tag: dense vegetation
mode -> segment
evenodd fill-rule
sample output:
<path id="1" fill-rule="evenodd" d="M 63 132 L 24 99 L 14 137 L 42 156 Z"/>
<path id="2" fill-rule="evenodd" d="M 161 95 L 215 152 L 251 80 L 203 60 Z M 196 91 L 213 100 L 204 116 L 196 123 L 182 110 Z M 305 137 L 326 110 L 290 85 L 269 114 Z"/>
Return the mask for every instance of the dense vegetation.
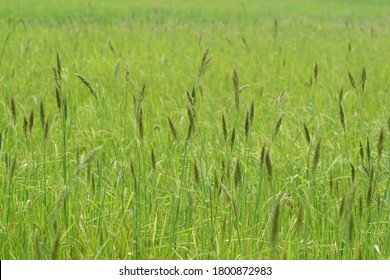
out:
<path id="1" fill-rule="evenodd" d="M 390 156 L 390 110 L 389 85 L 390 5 L 385 1 L 269 1 L 198 1 L 184 4 L 180 1 L 93 1 L 88 4 L 70 0 L 60 6 L 53 1 L 3 1 L 0 7 L 0 259 L 357 259 L 388 259 L 390 255 Z"/>

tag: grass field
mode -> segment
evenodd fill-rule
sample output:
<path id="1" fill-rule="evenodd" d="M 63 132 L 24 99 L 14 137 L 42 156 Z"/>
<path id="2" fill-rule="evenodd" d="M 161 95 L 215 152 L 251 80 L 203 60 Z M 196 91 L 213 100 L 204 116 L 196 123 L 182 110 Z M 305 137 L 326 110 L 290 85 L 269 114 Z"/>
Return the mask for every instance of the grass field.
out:
<path id="1" fill-rule="evenodd" d="M 390 259 L 390 52 L 390 4 L 386 1 L 270 1 L 178 1 L 64 1 L 61 5 L 53 1 L 15 1 L 0 2 L 0 259 L 371 259 Z"/>

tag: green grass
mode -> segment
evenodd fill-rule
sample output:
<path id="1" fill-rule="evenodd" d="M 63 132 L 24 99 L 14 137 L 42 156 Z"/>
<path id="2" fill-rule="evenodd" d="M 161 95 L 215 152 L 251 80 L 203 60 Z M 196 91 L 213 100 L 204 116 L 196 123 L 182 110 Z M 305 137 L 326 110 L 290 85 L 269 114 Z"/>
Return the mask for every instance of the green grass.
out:
<path id="1" fill-rule="evenodd" d="M 0 144 L 0 259 L 370 259 L 390 259 L 389 187 L 390 183 L 389 63 L 389 4 L 385 1 L 256 1 L 194 1 L 190 4 L 179 1 L 95 1 L 90 4 L 70 0 L 59 6 L 52 1 L 18 1 L 0 3 Z M 211 64 L 199 78 L 202 56 L 208 47 Z M 173 136 L 168 117 L 176 129 L 177 141 Z M 367 78 L 362 91 L 362 71 L 364 67 Z M 187 97 L 186 89 L 190 95 L 194 87 L 196 98 Z M 15 101 L 15 119 L 12 110 L 11 99 Z M 237 73 L 235 89 L 233 81 L 234 69 Z M 357 85 L 353 89 L 349 71 Z M 44 118 L 40 112 L 41 101 L 44 108 Z M 251 121 L 251 102 L 255 115 Z M 342 107 L 345 129 L 340 116 Z M 314 73 L 315 64 L 318 70 L 317 80 Z M 222 115 L 227 125 L 224 133 Z M 239 98 L 238 108 L 235 90 Z"/>

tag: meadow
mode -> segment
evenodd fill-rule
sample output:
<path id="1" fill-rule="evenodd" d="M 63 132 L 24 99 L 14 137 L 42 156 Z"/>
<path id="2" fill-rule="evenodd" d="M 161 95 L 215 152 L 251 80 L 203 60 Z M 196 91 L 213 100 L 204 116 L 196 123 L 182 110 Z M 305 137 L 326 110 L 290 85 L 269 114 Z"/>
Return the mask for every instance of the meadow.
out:
<path id="1" fill-rule="evenodd" d="M 253 0 L 243 1 L 114 1 L 102 0 L 85 2 L 75 1 L 16 0 L 0 2 L 0 259 L 376 259 L 390 259 L 390 52 L 390 4 L 386 1 Z"/>

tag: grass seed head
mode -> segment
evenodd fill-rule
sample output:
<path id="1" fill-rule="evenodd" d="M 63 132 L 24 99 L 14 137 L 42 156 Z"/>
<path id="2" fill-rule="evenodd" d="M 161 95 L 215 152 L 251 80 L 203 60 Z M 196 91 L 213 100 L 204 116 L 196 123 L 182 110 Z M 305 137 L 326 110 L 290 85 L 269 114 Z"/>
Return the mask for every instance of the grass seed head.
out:
<path id="1" fill-rule="evenodd" d="M 339 211 L 339 217 L 341 217 L 344 213 L 346 199 L 346 195 L 344 195 L 342 199 Z"/>
<path id="2" fill-rule="evenodd" d="M 151 148 L 151 161 L 153 170 L 157 169 L 156 168 L 156 161 L 155 154 L 153 148 Z"/>
<path id="3" fill-rule="evenodd" d="M 378 158 L 380 159 L 382 155 L 384 144 L 384 130 L 382 127 L 380 134 L 377 145 L 378 154 Z"/>
<path id="4" fill-rule="evenodd" d="M 226 121 L 223 113 L 222 116 L 222 123 L 223 135 L 226 142 L 227 136 L 227 128 Z"/>
<path id="5" fill-rule="evenodd" d="M 60 57 L 59 52 L 57 49 L 56 56 L 56 61 L 57 65 L 56 70 L 58 78 L 59 85 L 61 86 L 62 78 L 62 69 Z"/>
<path id="6" fill-rule="evenodd" d="M 142 106 L 145 100 L 146 96 L 146 83 L 144 82 L 141 89 L 140 93 L 139 106 L 140 107 Z"/>
<path id="7" fill-rule="evenodd" d="M 192 100 L 193 102 L 193 106 L 197 105 L 196 104 L 196 92 L 194 87 L 193 86 L 191 93 Z M 201 84 L 200 85 L 200 89 L 202 89 Z"/>
<path id="8" fill-rule="evenodd" d="M 89 165 L 91 161 L 95 158 L 96 154 L 104 147 L 101 145 L 91 150 L 87 153 L 85 157 L 83 156 L 80 161 L 79 165 L 76 171 L 78 172 L 85 167 Z"/>
<path id="9" fill-rule="evenodd" d="M 266 158 L 265 159 L 268 175 L 269 180 L 272 181 L 273 175 L 273 170 L 270 154 L 270 150 L 268 150 L 266 154 Z"/>
<path id="10" fill-rule="evenodd" d="M 253 126 L 254 116 L 254 101 L 253 99 L 251 105 L 250 109 L 250 113 L 249 116 L 250 124 L 251 128 Z"/>
<path id="11" fill-rule="evenodd" d="M 55 89 L 56 97 L 56 102 L 58 110 L 61 112 L 62 106 L 62 99 L 60 90 L 57 84 Z"/>
<path id="12" fill-rule="evenodd" d="M 34 123 L 34 112 L 32 109 L 30 114 L 29 121 L 29 130 L 30 134 L 31 134 Z"/>
<path id="13" fill-rule="evenodd" d="M 195 129 L 195 113 L 193 107 L 188 106 L 187 109 L 187 111 L 189 119 L 189 126 L 187 136 L 187 141 L 189 140 Z"/>
<path id="14" fill-rule="evenodd" d="M 136 175 L 135 170 L 134 163 L 131 157 L 130 160 L 130 170 L 133 178 L 136 179 Z"/>
<path id="15" fill-rule="evenodd" d="M 261 169 L 263 165 L 265 160 L 266 149 L 265 144 L 264 144 L 261 151 L 260 160 L 260 167 Z"/>
<path id="16" fill-rule="evenodd" d="M 275 126 L 273 135 L 273 139 L 275 138 L 279 131 L 282 124 L 283 119 L 284 115 L 285 114 L 282 114 Z"/>
<path id="17" fill-rule="evenodd" d="M 353 164 L 351 163 L 350 162 L 351 171 L 351 175 L 352 183 L 355 179 L 355 168 Z"/>
<path id="18" fill-rule="evenodd" d="M 236 69 L 233 70 L 233 75 L 232 77 L 234 89 L 235 95 L 235 103 L 237 111 L 239 111 L 239 91 L 240 93 L 239 86 L 239 81 L 238 74 Z"/>
<path id="19" fill-rule="evenodd" d="M 27 137 L 28 131 L 28 122 L 26 116 L 24 116 L 23 121 L 23 130 L 26 137 Z"/>
<path id="20" fill-rule="evenodd" d="M 206 71 L 209 67 L 211 64 L 212 60 L 212 56 L 210 56 L 208 55 L 209 51 L 209 48 L 207 48 L 204 52 L 199 69 L 198 76 L 199 79 L 204 75 Z"/>
<path id="21" fill-rule="evenodd" d="M 139 108 L 137 116 L 137 121 L 139 133 L 141 141 L 142 142 L 144 138 L 144 129 L 143 112 L 143 108 L 141 108 L 143 107 Z"/>
<path id="22" fill-rule="evenodd" d="M 186 141 L 189 141 L 193 133 L 193 129 L 194 131 L 192 124 L 190 123 L 188 127 L 187 136 Z"/>
<path id="23" fill-rule="evenodd" d="M 236 218 L 238 217 L 238 213 L 236 204 L 233 198 L 230 194 L 229 192 L 223 184 L 221 184 L 221 187 L 224 194 L 226 198 L 230 204 L 232 208 L 234 214 Z"/>
<path id="24" fill-rule="evenodd" d="M 343 96 L 343 87 L 341 87 L 339 94 L 339 104 L 343 103 L 342 102 Z"/>
<path id="25" fill-rule="evenodd" d="M 276 103 L 276 108 L 279 108 L 283 103 L 285 99 L 285 91 L 282 91 L 278 97 L 277 96 Z"/>
<path id="26" fill-rule="evenodd" d="M 366 71 L 365 67 L 363 67 L 361 75 L 361 83 L 362 91 L 363 93 L 365 89 L 365 85 L 367 77 Z"/>
<path id="27" fill-rule="evenodd" d="M 342 125 L 344 132 L 345 134 L 346 128 L 345 119 L 345 115 L 343 109 L 343 107 L 340 103 L 339 108 L 339 113 L 340 121 Z"/>
<path id="28" fill-rule="evenodd" d="M 194 104 L 194 102 L 192 96 L 188 90 L 186 90 L 186 94 L 188 101 L 192 107 Z"/>
<path id="29" fill-rule="evenodd" d="M 45 127 L 45 111 L 43 101 L 41 101 L 40 104 L 40 117 L 42 129 L 46 128 Z"/>
<path id="30" fill-rule="evenodd" d="M 190 124 L 194 130 L 195 127 L 195 112 L 194 108 L 193 108 L 189 106 L 188 105 L 187 110 L 188 116 Z"/>
<path id="31" fill-rule="evenodd" d="M 313 71 L 314 78 L 315 82 L 315 85 L 317 85 L 318 79 L 318 65 L 319 64 L 315 63 Z"/>
<path id="32" fill-rule="evenodd" d="M 168 120 L 170 128 L 171 133 L 173 137 L 176 142 L 178 141 L 178 134 L 176 129 L 175 126 L 169 116 L 168 119 Z"/>
<path id="33" fill-rule="evenodd" d="M 97 94 L 93 87 L 92 86 L 92 85 L 86 78 L 79 74 L 75 73 L 75 74 L 81 81 L 89 90 L 92 96 L 94 96 L 97 100 Z"/>
<path id="34" fill-rule="evenodd" d="M 14 97 L 12 95 L 10 103 L 11 109 L 11 113 L 14 121 L 16 122 L 16 105 Z"/>
<path id="35" fill-rule="evenodd" d="M 197 163 L 196 159 L 195 161 L 194 159 L 194 167 L 193 165 L 194 171 L 194 177 L 196 184 L 199 184 L 200 180 L 199 169 Z"/>
<path id="36" fill-rule="evenodd" d="M 114 56 L 116 56 L 115 48 L 114 47 L 111 41 L 109 40 L 108 39 L 108 44 L 110 49 Z"/>
<path id="37" fill-rule="evenodd" d="M 52 65 L 52 68 L 55 80 L 56 86 L 60 87 L 59 86 L 60 84 L 58 75 L 58 71 L 55 65 Z"/>
<path id="38" fill-rule="evenodd" d="M 348 75 L 351 86 L 355 92 L 355 94 L 357 89 L 356 87 L 356 83 L 354 78 L 351 72 L 349 71 L 348 70 Z"/>
<path id="39" fill-rule="evenodd" d="M 309 131 L 305 123 L 304 126 L 305 137 L 308 144 L 310 147 L 311 141 L 311 139 Z"/>
<path id="40" fill-rule="evenodd" d="M 250 128 L 250 113 L 248 110 L 246 114 L 245 125 L 245 135 L 247 141 L 248 139 Z"/>

